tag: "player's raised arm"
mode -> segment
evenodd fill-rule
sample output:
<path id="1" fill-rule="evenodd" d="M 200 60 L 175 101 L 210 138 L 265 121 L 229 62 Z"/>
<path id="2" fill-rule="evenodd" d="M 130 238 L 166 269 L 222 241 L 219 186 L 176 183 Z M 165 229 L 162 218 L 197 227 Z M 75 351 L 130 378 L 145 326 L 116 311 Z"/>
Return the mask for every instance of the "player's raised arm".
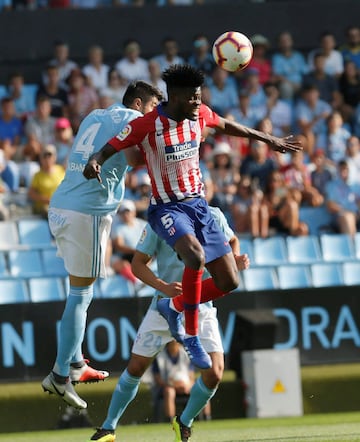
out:
<path id="1" fill-rule="evenodd" d="M 253 139 L 256 139 L 264 142 L 268 144 L 273 150 L 282 152 L 282 153 L 302 150 L 301 142 L 292 135 L 284 138 L 279 138 L 275 136 L 244 126 L 239 123 L 224 118 L 220 118 L 219 123 L 216 127 L 217 131 L 224 133 L 228 135 L 237 136 Z"/>

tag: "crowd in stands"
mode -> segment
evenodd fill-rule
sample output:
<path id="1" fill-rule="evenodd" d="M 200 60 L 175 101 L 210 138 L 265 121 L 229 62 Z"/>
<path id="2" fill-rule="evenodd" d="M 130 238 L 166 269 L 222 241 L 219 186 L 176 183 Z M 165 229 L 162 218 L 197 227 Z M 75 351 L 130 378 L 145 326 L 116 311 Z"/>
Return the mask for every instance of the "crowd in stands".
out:
<path id="1" fill-rule="evenodd" d="M 245 70 L 230 74 L 215 65 L 211 52 L 211 46 L 206 35 L 195 35 L 191 54 L 183 55 L 176 39 L 167 36 L 151 59 L 142 58 L 140 42 L 129 38 L 115 63 L 108 63 L 102 47 L 96 44 L 88 49 L 87 62 L 82 65 L 72 59 L 69 45 L 63 41 L 54 42 L 54 55 L 39 74 L 39 84 L 28 84 L 22 72 L 14 72 L 5 85 L 0 86 L 0 218 L 5 219 L 12 215 L 7 203 L 21 191 L 25 193 L 33 214 L 45 217 L 50 196 L 63 177 L 73 139 L 84 116 L 97 107 L 104 108 L 115 102 L 121 102 L 126 87 L 132 80 L 143 79 L 157 86 L 167 98 L 161 72 L 171 64 L 187 62 L 205 72 L 206 80 L 203 90 L 203 101 L 221 115 L 248 126 L 279 136 L 294 134 L 302 140 L 303 152 L 283 155 L 272 151 L 262 142 L 229 137 L 220 137 L 210 131 L 206 134 L 201 150 L 201 165 L 208 202 L 221 208 L 238 234 L 265 238 L 273 234 L 308 235 L 309 227 L 300 217 L 302 207 L 324 207 L 333 215 L 329 230 L 354 235 L 359 227 L 360 175 L 360 27 L 351 25 L 344 33 L 344 41 L 338 44 L 331 32 L 324 32 L 308 53 L 299 52 L 290 32 L 282 31 L 272 46 L 266 36 L 258 34 L 251 37 L 254 49 L 253 59 Z M 128 173 L 126 199 L 134 202 L 136 218 L 145 219 L 150 191 L 149 178 L 144 168 Z M 112 238 L 118 254 L 122 248 Z"/>

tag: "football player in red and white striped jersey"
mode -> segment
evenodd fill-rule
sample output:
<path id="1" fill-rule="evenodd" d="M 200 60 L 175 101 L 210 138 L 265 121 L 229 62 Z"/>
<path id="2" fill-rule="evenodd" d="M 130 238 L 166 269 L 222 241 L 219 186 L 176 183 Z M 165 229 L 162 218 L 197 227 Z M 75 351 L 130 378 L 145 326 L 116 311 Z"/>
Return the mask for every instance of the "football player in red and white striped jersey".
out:
<path id="1" fill-rule="evenodd" d="M 204 188 L 199 167 L 199 150 L 203 128 L 208 127 L 214 128 L 219 132 L 234 136 L 239 136 L 264 141 L 273 149 L 283 152 L 302 150 L 299 142 L 291 137 L 279 138 L 246 127 L 238 123 L 222 118 L 201 102 L 201 89 L 204 79 L 204 73 L 188 65 L 173 65 L 162 74 L 167 86 L 168 101 L 159 105 L 156 109 L 144 116 L 130 122 L 120 134 L 108 142 L 101 151 L 92 156 L 84 170 L 84 176 L 89 179 L 100 178 L 99 172 L 104 161 L 118 151 L 134 146 L 140 151 L 147 166 L 152 186 L 152 196 L 148 214 L 148 220 L 153 230 L 175 250 L 184 263 L 185 267 L 182 282 L 184 315 L 185 319 L 185 335 L 181 334 L 179 316 L 182 307 L 176 305 L 176 301 L 166 299 L 158 301 L 159 312 L 168 320 L 170 329 L 175 337 L 182 342 L 195 366 L 204 369 L 211 367 L 211 359 L 203 349 L 198 337 L 198 306 L 203 292 L 208 299 L 215 299 L 237 288 L 239 282 L 236 263 L 228 243 L 214 221 L 204 197 Z M 136 151 L 128 148 L 128 161 L 135 162 Z M 202 282 L 204 266 L 208 269 L 212 277 Z"/>

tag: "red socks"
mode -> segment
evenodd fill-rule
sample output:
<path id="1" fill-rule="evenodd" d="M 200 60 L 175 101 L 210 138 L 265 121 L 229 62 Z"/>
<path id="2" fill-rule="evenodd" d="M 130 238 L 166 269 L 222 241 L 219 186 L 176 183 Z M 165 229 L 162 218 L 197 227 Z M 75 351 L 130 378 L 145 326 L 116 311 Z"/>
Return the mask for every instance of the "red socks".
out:
<path id="1" fill-rule="evenodd" d="M 185 267 L 182 280 L 182 286 L 183 292 L 182 296 L 183 300 L 183 307 L 185 319 L 185 329 L 186 333 L 193 336 L 198 335 L 198 316 L 199 306 L 201 295 L 203 270 L 194 270 L 188 267 Z"/>
<path id="2" fill-rule="evenodd" d="M 221 297 L 227 294 L 217 288 L 214 283 L 213 278 L 209 278 L 202 281 L 200 303 L 204 303 Z M 184 279 L 183 282 L 183 294 L 177 296 L 172 299 L 175 308 L 178 312 L 182 312 L 184 310 L 185 296 L 184 298 L 185 293 L 184 288 Z"/>

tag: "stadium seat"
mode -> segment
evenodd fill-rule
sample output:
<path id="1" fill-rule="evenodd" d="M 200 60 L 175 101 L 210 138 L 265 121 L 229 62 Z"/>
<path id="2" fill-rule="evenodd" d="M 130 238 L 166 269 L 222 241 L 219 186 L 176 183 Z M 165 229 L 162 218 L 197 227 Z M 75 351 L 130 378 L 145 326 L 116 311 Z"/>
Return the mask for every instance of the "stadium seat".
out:
<path id="1" fill-rule="evenodd" d="M 299 216 L 300 220 L 304 222 L 308 225 L 310 235 L 318 235 L 325 231 L 332 231 L 333 218 L 325 206 L 319 207 L 300 207 Z"/>
<path id="2" fill-rule="evenodd" d="M 282 265 L 277 268 L 279 284 L 280 289 L 305 288 L 312 286 L 311 280 L 311 276 L 309 267 L 305 265 Z"/>
<path id="3" fill-rule="evenodd" d="M 276 273 L 273 267 L 256 267 L 254 268 L 250 268 L 242 272 L 242 277 L 244 282 L 244 286 L 245 290 L 249 291 L 266 290 L 270 290 L 278 288 L 278 282 L 276 277 Z"/>
<path id="4" fill-rule="evenodd" d="M 7 278 L 10 276 L 9 273 L 7 266 L 6 257 L 4 252 L 0 252 L 0 278 Z"/>
<path id="5" fill-rule="evenodd" d="M 287 263 L 287 256 L 286 243 L 284 238 L 279 236 L 275 236 L 270 238 L 264 239 L 260 238 L 256 238 L 253 240 L 254 252 L 254 263 L 259 266 L 274 265 L 279 265 Z"/>
<path id="6" fill-rule="evenodd" d="M 0 279 L 0 304 L 5 304 L 20 303 L 29 302 L 29 296 L 27 286 L 25 281 L 21 279 Z"/>
<path id="7" fill-rule="evenodd" d="M 313 287 L 327 287 L 338 286 L 343 285 L 343 278 L 340 265 L 335 263 L 320 263 L 311 265 L 311 271 L 312 283 Z"/>
<path id="8" fill-rule="evenodd" d="M 353 241 L 350 235 L 342 234 L 322 234 L 320 237 L 320 241 L 322 253 L 323 260 L 327 262 L 340 262 L 348 260 L 353 260 L 355 257 L 354 246 Z"/>
<path id="9" fill-rule="evenodd" d="M 286 239 L 289 263 L 298 264 L 310 264 L 318 262 L 322 260 L 320 248 L 319 241 L 317 237 L 313 235 L 307 236 L 288 236 Z"/>
<path id="10" fill-rule="evenodd" d="M 38 277 L 43 276 L 43 269 L 41 261 L 40 254 L 38 250 L 12 250 L 8 252 L 9 260 L 9 267 L 11 276 L 16 277 L 21 277 L 25 278 L 32 277 Z"/>
<path id="11" fill-rule="evenodd" d="M 18 222 L 18 226 L 20 242 L 23 245 L 27 245 L 33 248 L 49 248 L 53 246 L 52 239 L 47 220 L 41 219 L 20 219 Z"/>
<path id="12" fill-rule="evenodd" d="M 15 221 L 0 221 L 0 250 L 10 250 L 14 249 L 19 248 L 19 237 L 18 232 L 17 225 Z"/>
<path id="13" fill-rule="evenodd" d="M 359 259 L 360 261 L 360 232 L 356 233 L 354 238 L 355 254 L 356 259 Z"/>
<path id="14" fill-rule="evenodd" d="M 347 262 L 342 264 L 342 268 L 344 283 L 346 285 L 360 285 L 360 261 L 354 261 L 350 262 Z"/>
<path id="15" fill-rule="evenodd" d="M 57 253 L 55 248 L 51 248 L 49 249 L 42 249 L 41 254 L 43 263 L 44 273 L 45 276 L 54 276 L 65 277 L 67 276 L 67 272 L 64 266 L 64 262 L 62 258 L 59 257 L 55 254 Z"/>
<path id="16" fill-rule="evenodd" d="M 100 287 L 101 293 L 103 298 L 131 297 L 135 295 L 134 287 L 132 283 L 120 275 L 113 275 L 113 276 L 100 280 Z"/>
<path id="17" fill-rule="evenodd" d="M 49 277 L 42 277 L 38 278 L 33 278 L 29 279 L 29 284 L 30 298 L 31 302 L 41 302 L 58 301 L 62 301 L 65 299 L 64 288 L 62 283 L 61 278 Z"/>
<path id="18" fill-rule="evenodd" d="M 254 255 L 253 244 L 251 239 L 238 236 L 239 241 L 240 245 L 240 253 L 243 254 L 247 254 L 250 260 L 251 264 L 251 265 L 255 265 Z"/>

